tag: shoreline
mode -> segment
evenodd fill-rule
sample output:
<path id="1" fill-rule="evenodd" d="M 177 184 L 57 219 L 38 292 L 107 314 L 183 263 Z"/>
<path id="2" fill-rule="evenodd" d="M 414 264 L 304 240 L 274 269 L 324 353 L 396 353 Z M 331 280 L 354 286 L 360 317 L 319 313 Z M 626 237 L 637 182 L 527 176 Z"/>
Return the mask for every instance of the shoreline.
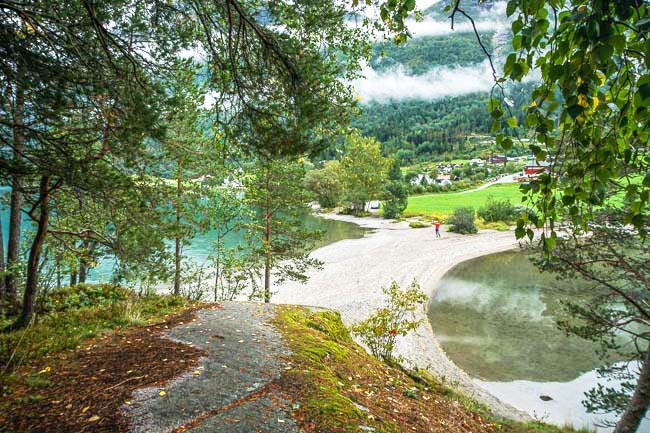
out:
<path id="1" fill-rule="evenodd" d="M 312 256 L 323 261 L 323 270 L 309 270 L 309 281 L 305 284 L 291 282 L 278 287 L 271 302 L 318 306 L 338 310 L 346 326 L 364 319 L 384 302 L 381 289 L 395 280 L 403 287 L 417 280 L 428 299 L 425 305 L 417 311 L 416 318 L 424 323 L 414 332 L 399 340 L 396 349 L 396 354 L 404 357 L 411 366 L 428 370 L 446 384 L 458 389 L 466 395 L 488 406 L 497 416 L 522 421 L 533 420 L 530 415 L 502 401 L 481 387 L 449 359 L 438 343 L 426 313 L 430 301 L 440 279 L 453 267 L 460 263 L 480 256 L 514 249 L 518 245 L 512 231 L 502 232 L 491 230 L 482 230 L 473 235 L 462 235 L 446 232 L 444 224 L 441 228 L 442 238 L 436 239 L 433 227 L 413 229 L 408 226 L 408 221 L 398 222 L 370 217 L 360 218 L 347 215 L 319 214 L 320 217 L 352 223 L 371 230 L 363 238 L 342 240 L 313 251 Z"/>

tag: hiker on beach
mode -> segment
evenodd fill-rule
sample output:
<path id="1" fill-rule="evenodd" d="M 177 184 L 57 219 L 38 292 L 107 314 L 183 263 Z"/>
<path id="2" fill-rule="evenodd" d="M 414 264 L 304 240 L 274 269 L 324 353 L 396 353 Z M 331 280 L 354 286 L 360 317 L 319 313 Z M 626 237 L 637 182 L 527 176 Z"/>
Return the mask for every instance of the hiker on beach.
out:
<path id="1" fill-rule="evenodd" d="M 445 221 L 434 221 L 435 229 L 436 238 L 439 238 L 440 236 L 440 225 L 445 223 L 443 222 Z"/>

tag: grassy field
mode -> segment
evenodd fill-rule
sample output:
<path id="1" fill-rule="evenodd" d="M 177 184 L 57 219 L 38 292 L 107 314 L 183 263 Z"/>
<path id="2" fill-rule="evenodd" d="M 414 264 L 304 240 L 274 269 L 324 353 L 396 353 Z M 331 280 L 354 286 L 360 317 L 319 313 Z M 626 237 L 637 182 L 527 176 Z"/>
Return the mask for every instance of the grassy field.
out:
<path id="1" fill-rule="evenodd" d="M 476 209 L 482 206 L 490 196 L 497 200 L 507 199 L 516 204 L 521 203 L 521 194 L 519 190 L 519 184 L 514 183 L 510 184 L 498 184 L 479 191 L 467 193 L 440 193 L 416 196 L 409 197 L 407 209 L 404 212 L 404 216 L 434 216 L 442 218 L 449 216 L 455 208 L 465 206 L 471 206 Z"/>

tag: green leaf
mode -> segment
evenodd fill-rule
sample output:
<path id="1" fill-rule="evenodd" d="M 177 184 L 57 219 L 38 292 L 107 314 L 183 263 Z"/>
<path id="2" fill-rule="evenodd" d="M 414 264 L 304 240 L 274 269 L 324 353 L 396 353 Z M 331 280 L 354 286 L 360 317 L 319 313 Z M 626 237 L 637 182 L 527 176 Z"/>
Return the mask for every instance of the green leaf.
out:
<path id="1" fill-rule="evenodd" d="M 521 239 L 524 237 L 526 233 L 526 229 L 523 227 L 517 227 L 515 231 L 515 235 L 517 240 Z"/>
<path id="2" fill-rule="evenodd" d="M 567 108 L 567 110 L 568 114 L 574 119 L 583 114 L 584 110 L 584 107 L 577 105 L 572 105 Z"/>
<path id="3" fill-rule="evenodd" d="M 602 65 L 606 64 L 610 61 L 613 54 L 613 49 L 612 45 L 608 44 L 601 44 L 595 48 L 593 52 L 594 58 L 598 63 Z"/>
<path id="4" fill-rule="evenodd" d="M 650 98 L 650 84 L 644 84 L 640 86 L 638 92 L 642 99 L 646 99 Z"/>
<path id="5" fill-rule="evenodd" d="M 527 116 L 526 114 L 525 121 L 526 125 L 530 127 L 534 127 L 536 126 L 538 122 L 537 118 L 538 117 L 533 114 L 528 114 Z"/>
<path id="6" fill-rule="evenodd" d="M 518 126 L 518 121 L 515 115 L 511 117 L 510 116 L 507 120 L 508 125 L 512 128 L 517 128 Z"/>
<path id="7" fill-rule="evenodd" d="M 534 237 L 534 233 L 532 229 L 527 229 L 526 231 L 526 235 L 527 235 L 530 241 L 532 241 Z"/>

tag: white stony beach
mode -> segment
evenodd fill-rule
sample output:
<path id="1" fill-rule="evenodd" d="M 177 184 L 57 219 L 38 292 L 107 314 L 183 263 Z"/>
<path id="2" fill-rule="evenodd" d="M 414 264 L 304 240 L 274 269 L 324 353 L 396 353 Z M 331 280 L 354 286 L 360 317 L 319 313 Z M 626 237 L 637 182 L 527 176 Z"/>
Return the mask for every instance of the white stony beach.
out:
<path id="1" fill-rule="evenodd" d="M 394 280 L 404 287 L 416 279 L 425 293 L 431 295 L 441 277 L 456 264 L 483 255 L 503 251 L 517 247 L 513 232 L 486 230 L 474 235 L 459 235 L 447 231 L 445 224 L 441 228 L 442 237 L 436 240 L 434 228 L 411 229 L 406 222 L 395 223 L 377 218 L 359 218 L 337 215 L 325 215 L 325 217 L 354 223 L 375 230 L 360 239 L 350 239 L 337 242 L 314 251 L 312 255 L 323 262 L 323 269 L 310 271 L 308 284 L 287 283 L 279 287 L 272 299 L 274 303 L 287 303 L 325 307 L 340 311 L 343 321 L 348 326 L 365 318 L 383 302 L 382 287 L 387 286 Z M 426 319 L 417 331 L 400 340 L 397 350 L 411 365 L 427 369 L 450 385 L 456 387 L 469 396 L 491 407 L 495 414 L 512 419 L 525 420 L 530 418 L 527 414 L 499 400 L 481 388 L 447 358 L 437 342 L 426 316 L 426 306 L 418 311 L 419 318 Z"/>

